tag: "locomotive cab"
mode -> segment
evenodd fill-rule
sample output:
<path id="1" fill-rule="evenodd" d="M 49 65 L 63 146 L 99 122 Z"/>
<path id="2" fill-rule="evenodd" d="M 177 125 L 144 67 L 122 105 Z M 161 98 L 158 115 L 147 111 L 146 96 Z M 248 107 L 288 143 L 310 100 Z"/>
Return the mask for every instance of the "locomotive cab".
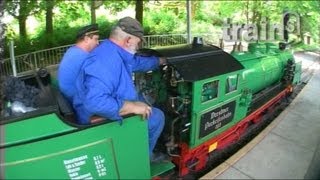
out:
<path id="1" fill-rule="evenodd" d="M 152 104 L 163 110 L 166 116 L 166 124 L 161 137 L 156 147 L 171 156 L 176 165 L 186 164 L 186 169 L 195 169 L 199 168 L 205 164 L 207 160 L 196 155 L 188 158 L 181 158 L 184 154 L 191 153 L 201 146 L 206 146 L 204 149 L 206 155 L 217 148 L 216 142 L 209 140 L 228 129 L 245 117 L 249 104 L 243 102 L 243 91 L 242 74 L 244 70 L 243 65 L 232 56 L 217 47 L 200 44 L 171 46 L 170 48 L 159 48 L 153 53 L 158 55 L 167 57 L 168 65 L 158 71 L 136 78 L 136 82 L 139 86 L 141 94 L 145 94 L 146 99 L 151 99 Z M 184 175 L 188 171 L 181 167 L 179 174 Z"/>

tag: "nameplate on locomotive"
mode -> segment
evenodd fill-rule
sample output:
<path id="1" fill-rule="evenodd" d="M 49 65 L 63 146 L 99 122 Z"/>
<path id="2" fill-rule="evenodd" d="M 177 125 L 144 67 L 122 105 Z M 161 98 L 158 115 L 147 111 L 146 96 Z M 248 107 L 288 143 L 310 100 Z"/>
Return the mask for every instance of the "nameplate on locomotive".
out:
<path id="1" fill-rule="evenodd" d="M 236 105 L 235 101 L 232 101 L 218 108 L 212 110 L 201 115 L 200 124 L 199 138 L 205 137 L 207 135 L 211 133 L 229 123 L 233 119 L 235 110 L 235 105 Z"/>

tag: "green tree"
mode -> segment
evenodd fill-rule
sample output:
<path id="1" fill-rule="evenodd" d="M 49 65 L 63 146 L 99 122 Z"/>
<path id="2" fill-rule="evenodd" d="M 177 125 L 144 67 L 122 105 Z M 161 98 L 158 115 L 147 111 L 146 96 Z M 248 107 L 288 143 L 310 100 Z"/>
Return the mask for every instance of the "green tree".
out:
<path id="1" fill-rule="evenodd" d="M 128 0 L 120 0 L 122 1 L 116 0 L 109 0 L 107 1 L 103 1 L 103 4 L 105 8 L 111 10 L 112 14 L 113 12 L 114 14 L 123 10 L 126 8 L 128 8 L 128 6 L 133 5 L 133 3 L 136 1 Z"/>
<path id="2" fill-rule="evenodd" d="M 18 20 L 19 24 L 19 31 L 20 37 L 25 38 L 27 37 L 26 22 L 26 21 L 28 17 L 37 13 L 40 11 L 39 6 L 39 4 L 37 0 L 7 0 L 5 5 L 5 11 L 12 16 Z"/>

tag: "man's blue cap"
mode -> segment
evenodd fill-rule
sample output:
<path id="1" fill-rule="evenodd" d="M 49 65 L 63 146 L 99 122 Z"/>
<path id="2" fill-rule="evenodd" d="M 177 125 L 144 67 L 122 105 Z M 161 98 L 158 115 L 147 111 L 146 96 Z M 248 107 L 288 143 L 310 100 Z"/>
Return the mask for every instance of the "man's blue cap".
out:
<path id="1" fill-rule="evenodd" d="M 98 34 L 99 30 L 98 28 L 98 24 L 90 24 L 92 25 L 88 25 L 81 28 L 78 32 L 76 36 L 77 39 L 79 39 L 85 36 L 92 34 Z"/>

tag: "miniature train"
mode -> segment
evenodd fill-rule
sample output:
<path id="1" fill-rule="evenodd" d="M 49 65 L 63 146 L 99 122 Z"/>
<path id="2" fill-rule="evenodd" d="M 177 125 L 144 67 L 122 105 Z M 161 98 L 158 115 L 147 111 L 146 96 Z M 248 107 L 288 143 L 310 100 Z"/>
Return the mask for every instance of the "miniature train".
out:
<path id="1" fill-rule="evenodd" d="M 210 156 L 236 142 L 251 126 L 264 120 L 264 115 L 271 112 L 290 96 L 296 85 L 300 83 L 301 69 L 301 64 L 295 62 L 292 53 L 284 48 L 271 43 L 250 43 L 247 52 L 234 52 L 230 54 L 217 47 L 203 44 L 198 39 L 191 44 L 173 46 L 152 50 L 144 49 L 139 52 L 142 56 L 155 55 L 168 57 L 168 64 L 153 72 L 135 74 L 134 78 L 138 90 L 144 96 L 148 103 L 160 108 L 165 113 L 166 119 L 165 127 L 155 149 L 167 154 L 171 158 L 171 162 L 155 163 L 150 163 L 148 152 L 148 137 L 146 121 L 142 121 L 140 116 L 129 116 L 124 119 L 122 124 L 117 122 L 101 118 L 93 119 L 91 125 L 81 125 L 77 124 L 72 108 L 67 104 L 52 80 L 45 76 L 37 74 L 18 78 L 27 85 L 36 86 L 40 91 L 33 110 L 27 112 L 1 117 L 0 123 L 1 131 L 1 142 L 0 146 L 1 156 L 1 177 L 6 179 L 23 178 L 37 179 L 42 178 L 69 179 L 154 179 L 170 176 L 173 172 L 178 177 L 183 177 L 192 172 L 200 171 L 208 165 Z"/>

